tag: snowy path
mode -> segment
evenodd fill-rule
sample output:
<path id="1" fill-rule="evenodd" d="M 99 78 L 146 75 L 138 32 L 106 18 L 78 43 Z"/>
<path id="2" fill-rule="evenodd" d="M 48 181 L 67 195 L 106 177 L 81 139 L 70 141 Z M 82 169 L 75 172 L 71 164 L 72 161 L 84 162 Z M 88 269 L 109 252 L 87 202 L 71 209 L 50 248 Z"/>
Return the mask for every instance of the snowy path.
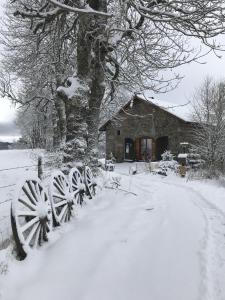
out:
<path id="1" fill-rule="evenodd" d="M 123 176 L 123 183 L 131 187 L 138 197 L 108 190 L 100 192 L 97 198 L 78 214 L 78 218 L 68 227 L 68 232 L 57 241 L 53 242 L 44 249 L 33 255 L 24 262 L 14 263 L 10 268 L 10 272 L 3 284 L 2 300 L 37 300 L 61 299 L 68 300 L 180 300 L 222 300 L 224 295 L 219 289 L 223 284 L 217 280 L 223 274 L 218 271 L 215 255 L 216 251 L 215 245 L 221 249 L 221 227 L 216 223 L 225 221 L 224 215 L 209 203 L 198 193 L 182 185 L 159 180 L 147 175 L 133 176 L 131 184 L 129 177 Z M 221 265 L 224 257 L 221 250 Z M 213 277 L 215 273 L 220 276 Z"/>

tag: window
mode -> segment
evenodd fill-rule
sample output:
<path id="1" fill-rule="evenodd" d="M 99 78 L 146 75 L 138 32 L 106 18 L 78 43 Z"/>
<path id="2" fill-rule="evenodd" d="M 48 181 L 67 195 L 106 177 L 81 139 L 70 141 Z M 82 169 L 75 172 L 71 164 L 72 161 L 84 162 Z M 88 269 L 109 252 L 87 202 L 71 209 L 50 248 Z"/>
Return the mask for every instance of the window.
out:
<path id="1" fill-rule="evenodd" d="M 120 133 L 120 130 L 117 130 L 117 134 L 119 137 Z"/>

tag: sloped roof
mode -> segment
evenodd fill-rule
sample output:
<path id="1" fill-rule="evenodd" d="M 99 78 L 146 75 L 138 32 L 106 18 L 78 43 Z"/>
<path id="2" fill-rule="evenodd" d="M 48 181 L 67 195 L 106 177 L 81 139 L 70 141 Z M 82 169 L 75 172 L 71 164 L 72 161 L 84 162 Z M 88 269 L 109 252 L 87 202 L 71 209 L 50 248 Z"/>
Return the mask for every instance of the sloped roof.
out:
<path id="1" fill-rule="evenodd" d="M 171 114 L 184 121 L 185 122 L 193 122 L 193 120 L 191 114 L 192 107 L 190 102 L 181 104 L 174 104 L 151 97 L 147 97 L 141 94 L 135 94 L 135 97 L 127 102 L 117 113 L 116 115 L 125 109 L 134 99 L 138 99 L 144 101 L 161 109 Z M 106 122 L 100 127 L 99 131 L 104 131 L 106 127 L 112 120 L 109 120 Z"/>
<path id="2" fill-rule="evenodd" d="M 166 111 L 183 120 L 186 122 L 192 122 L 193 120 L 192 116 L 191 115 L 192 107 L 190 102 L 178 104 L 175 104 L 164 101 L 158 99 L 152 98 L 148 98 L 143 95 L 139 95 L 138 93 L 137 98 L 138 98 L 148 102 Z"/>

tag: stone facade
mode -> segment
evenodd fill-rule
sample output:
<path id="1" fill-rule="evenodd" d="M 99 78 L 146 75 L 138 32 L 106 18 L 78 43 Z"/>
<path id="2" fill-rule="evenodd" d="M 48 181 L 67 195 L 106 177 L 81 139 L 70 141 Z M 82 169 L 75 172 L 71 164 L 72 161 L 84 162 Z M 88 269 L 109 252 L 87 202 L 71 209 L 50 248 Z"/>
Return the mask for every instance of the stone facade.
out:
<path id="1" fill-rule="evenodd" d="M 177 155 L 179 148 L 179 144 L 182 142 L 191 142 L 191 131 L 193 124 L 182 119 L 147 101 L 145 101 L 136 97 L 131 101 L 111 120 L 106 123 L 100 130 L 106 130 L 106 157 L 109 159 L 111 152 L 117 160 L 119 162 L 123 161 L 126 156 L 125 141 L 133 143 L 133 154 L 130 158 L 133 160 L 143 160 L 142 153 L 140 153 L 141 145 L 143 139 L 151 139 L 152 147 L 150 160 L 159 160 L 162 154 L 166 149 Z"/>

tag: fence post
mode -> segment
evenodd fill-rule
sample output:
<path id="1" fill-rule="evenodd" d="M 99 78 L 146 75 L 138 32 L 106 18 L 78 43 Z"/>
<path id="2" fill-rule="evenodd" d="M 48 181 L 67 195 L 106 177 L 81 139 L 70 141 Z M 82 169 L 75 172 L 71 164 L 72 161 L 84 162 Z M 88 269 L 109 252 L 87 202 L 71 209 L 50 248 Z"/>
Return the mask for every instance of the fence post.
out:
<path id="1" fill-rule="evenodd" d="M 40 180 L 42 179 L 43 171 L 43 165 L 42 156 L 38 156 L 38 176 Z"/>

